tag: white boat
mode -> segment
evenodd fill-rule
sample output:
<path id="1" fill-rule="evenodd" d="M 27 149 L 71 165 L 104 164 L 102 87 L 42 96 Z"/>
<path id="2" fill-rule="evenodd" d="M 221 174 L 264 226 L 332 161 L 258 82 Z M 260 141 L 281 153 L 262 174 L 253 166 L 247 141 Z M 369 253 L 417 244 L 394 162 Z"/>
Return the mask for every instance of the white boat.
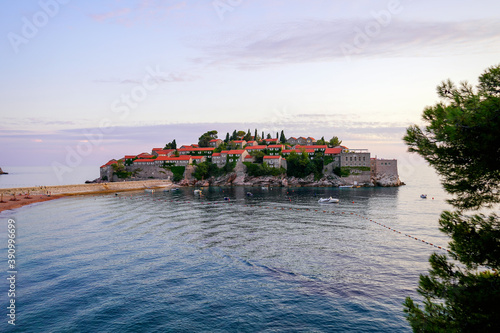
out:
<path id="1" fill-rule="evenodd" d="M 198 189 L 196 190 L 194 190 L 194 194 L 197 195 L 201 195 L 202 193 L 202 191 Z"/>
<path id="2" fill-rule="evenodd" d="M 318 203 L 338 203 L 339 201 L 339 199 L 334 198 L 330 197 L 328 198 L 320 198 L 318 201 Z"/>
<path id="3" fill-rule="evenodd" d="M 354 186 L 352 185 L 343 185 L 339 186 L 339 188 L 351 188 Z"/>
<path id="4" fill-rule="evenodd" d="M 426 199 L 427 198 L 427 194 L 422 194 L 419 196 L 423 199 Z"/>
<path id="5" fill-rule="evenodd" d="M 156 191 L 153 189 L 145 189 L 144 191 L 147 193 L 153 193 Z"/>

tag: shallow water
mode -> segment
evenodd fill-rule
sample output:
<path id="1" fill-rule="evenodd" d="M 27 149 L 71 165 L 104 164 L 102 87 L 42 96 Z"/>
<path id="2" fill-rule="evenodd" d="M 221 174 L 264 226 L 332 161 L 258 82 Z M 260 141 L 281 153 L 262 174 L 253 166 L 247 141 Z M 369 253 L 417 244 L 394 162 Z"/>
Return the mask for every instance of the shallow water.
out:
<path id="1" fill-rule="evenodd" d="M 411 332 L 401 308 L 405 296 L 414 296 L 419 274 L 427 272 L 429 255 L 433 252 L 446 253 L 437 248 L 405 236 L 405 233 L 445 247 L 448 240 L 438 231 L 437 222 L 440 211 L 446 208 L 439 185 L 434 176 L 423 171 L 417 184 L 394 188 L 333 189 L 325 188 L 216 188 L 204 189 L 202 198 L 195 197 L 192 188 L 149 194 L 141 192 L 115 195 L 70 197 L 0 213 L 4 227 L 8 218 L 15 218 L 17 225 L 17 328 L 29 332 L 47 331 L 194 332 Z M 317 204 L 318 197 L 339 197 L 339 204 Z M 2 251 L 7 251 L 6 228 L 2 227 Z M 420 199 L 419 194 L 424 191 L 430 196 L 427 200 Z M 255 194 L 247 198 L 246 191 Z"/>

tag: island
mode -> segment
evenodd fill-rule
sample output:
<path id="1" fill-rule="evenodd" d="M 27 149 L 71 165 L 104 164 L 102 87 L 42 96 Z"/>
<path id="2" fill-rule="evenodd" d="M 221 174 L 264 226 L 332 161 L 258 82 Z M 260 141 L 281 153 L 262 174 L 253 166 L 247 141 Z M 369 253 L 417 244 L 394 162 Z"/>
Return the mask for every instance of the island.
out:
<path id="1" fill-rule="evenodd" d="M 328 142 L 324 138 L 317 140 L 312 137 L 293 137 L 285 138 L 283 130 L 280 136 L 273 137 L 269 134 L 258 136 L 256 129 L 254 135 L 250 135 L 250 131 L 234 131 L 232 136 L 228 132 L 225 140 L 217 137 L 218 131 L 212 130 L 200 136 L 198 143 L 178 146 L 175 139 L 161 148 L 152 148 L 151 151 L 128 155 L 110 160 L 100 167 L 100 177 L 92 182 L 112 182 L 157 179 L 169 180 L 181 186 L 228 186 L 232 185 L 253 186 L 338 186 L 351 187 L 374 186 L 396 186 L 405 185 L 399 178 L 396 159 L 385 159 L 373 158 L 368 150 L 348 148 L 335 136 Z"/>
<path id="2" fill-rule="evenodd" d="M 3 174 L 8 174 L 8 173 L 3 171 L 1 167 L 0 168 L 0 175 Z"/>

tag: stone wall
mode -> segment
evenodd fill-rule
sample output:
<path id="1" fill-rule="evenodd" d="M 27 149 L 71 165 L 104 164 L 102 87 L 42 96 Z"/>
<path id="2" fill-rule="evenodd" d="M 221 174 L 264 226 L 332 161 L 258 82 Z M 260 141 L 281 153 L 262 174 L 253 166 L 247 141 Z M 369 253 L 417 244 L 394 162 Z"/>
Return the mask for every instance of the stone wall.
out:
<path id="1" fill-rule="evenodd" d="M 131 165 L 133 166 L 125 166 L 125 170 L 129 172 L 133 172 L 135 170 L 140 169 L 141 171 L 136 174 L 134 178 L 143 179 L 158 179 L 173 180 L 173 173 L 169 170 L 159 167 L 155 165 L 145 165 L 137 166 Z M 119 181 L 115 175 L 112 181 Z"/>
<path id="2" fill-rule="evenodd" d="M 369 171 L 362 171 L 356 174 L 352 174 L 347 177 L 342 177 L 341 179 L 345 184 L 346 185 L 358 185 L 371 184 L 371 172 Z"/>

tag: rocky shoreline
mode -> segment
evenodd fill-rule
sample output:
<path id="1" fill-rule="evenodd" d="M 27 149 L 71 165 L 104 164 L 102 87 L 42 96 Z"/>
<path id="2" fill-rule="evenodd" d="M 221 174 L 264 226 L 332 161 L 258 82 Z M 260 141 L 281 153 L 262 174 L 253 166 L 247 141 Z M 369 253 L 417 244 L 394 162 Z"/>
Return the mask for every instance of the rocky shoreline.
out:
<path id="1" fill-rule="evenodd" d="M 348 185 L 339 177 L 330 176 L 315 180 L 313 174 L 305 178 L 285 177 L 273 176 L 253 177 L 246 175 L 239 175 L 236 173 L 232 173 L 221 177 L 213 178 L 213 177 L 206 180 L 192 180 L 184 179 L 177 183 L 178 185 L 183 186 L 260 186 L 283 187 L 338 187 L 344 185 Z M 406 185 L 398 179 L 387 177 L 383 177 L 370 183 L 356 185 L 360 187 L 373 187 L 377 186 L 382 187 L 394 187 Z"/>

